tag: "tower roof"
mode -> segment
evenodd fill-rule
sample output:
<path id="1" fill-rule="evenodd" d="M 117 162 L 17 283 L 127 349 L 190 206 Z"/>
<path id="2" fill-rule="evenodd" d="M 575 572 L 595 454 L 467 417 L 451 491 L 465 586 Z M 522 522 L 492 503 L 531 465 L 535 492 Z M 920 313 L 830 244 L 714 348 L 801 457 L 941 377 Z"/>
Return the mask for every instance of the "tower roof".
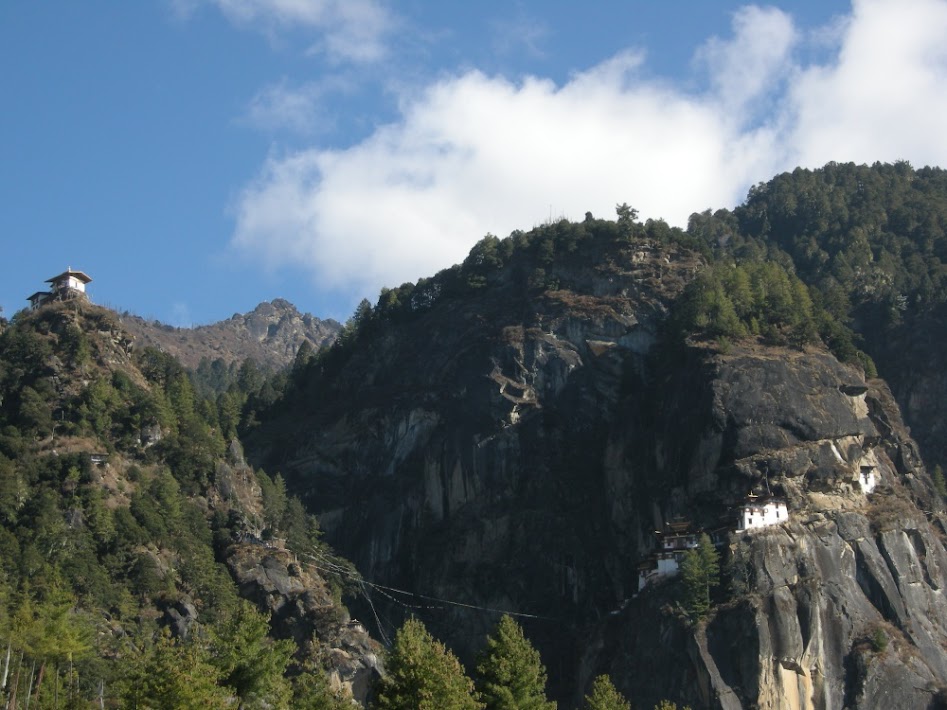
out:
<path id="1" fill-rule="evenodd" d="M 46 280 L 46 283 L 56 283 L 70 277 L 76 278 L 86 284 L 92 281 L 92 278 L 83 272 L 74 270 L 68 267 L 65 272 Z"/>

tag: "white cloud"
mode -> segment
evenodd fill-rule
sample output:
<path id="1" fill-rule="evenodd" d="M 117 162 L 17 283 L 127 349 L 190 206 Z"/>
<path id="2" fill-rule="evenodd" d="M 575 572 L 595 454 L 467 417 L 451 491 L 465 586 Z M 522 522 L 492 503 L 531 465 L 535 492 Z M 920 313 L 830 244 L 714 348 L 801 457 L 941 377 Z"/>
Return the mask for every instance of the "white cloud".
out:
<path id="1" fill-rule="evenodd" d="M 540 19 L 527 14 L 519 7 L 517 13 L 513 17 L 496 20 L 492 24 L 494 34 L 493 43 L 494 52 L 501 55 L 507 55 L 521 51 L 534 58 L 543 58 L 546 54 L 543 45 L 550 35 L 549 27 Z"/>
<path id="2" fill-rule="evenodd" d="M 563 87 L 532 78 L 518 84 L 472 72 L 437 83 L 406 109 L 401 123 L 383 128 L 362 143 L 342 151 L 307 150 L 286 158 L 271 158 L 259 180 L 247 189 L 239 201 L 235 242 L 240 247 L 264 257 L 269 265 L 309 264 L 321 286 L 339 288 L 348 285 L 370 293 L 383 285 L 413 280 L 462 259 L 473 242 L 488 231 L 500 234 L 541 221 L 548 213 L 578 216 L 589 210 L 605 215 L 613 214 L 615 204 L 627 200 L 648 213 L 682 222 L 695 207 L 728 202 L 733 181 L 746 182 L 747 174 L 730 175 L 733 165 L 722 137 L 727 128 L 713 109 L 653 86 L 624 87 L 636 62 L 623 56 L 576 78 Z"/>
<path id="3" fill-rule="evenodd" d="M 386 56 L 386 39 L 394 25 L 394 17 L 379 0 L 172 0 L 179 11 L 186 15 L 202 4 L 215 6 L 231 21 L 242 26 L 257 28 L 270 33 L 286 30 L 303 29 L 317 32 L 320 38 L 310 50 L 324 53 L 332 59 L 361 62 L 375 62 Z"/>
<path id="4" fill-rule="evenodd" d="M 709 90 L 698 95 L 642 76 L 642 54 L 625 52 L 559 85 L 536 77 L 516 82 L 475 72 L 442 78 L 422 92 L 403 96 L 400 119 L 345 150 L 312 149 L 268 160 L 258 179 L 237 200 L 234 245 L 272 267 L 301 266 L 311 271 L 317 288 L 335 288 L 370 296 L 381 286 L 410 281 L 462 260 L 472 243 L 488 232 L 503 235 L 559 214 L 578 219 L 588 210 L 599 216 L 612 216 L 615 204 L 628 201 L 646 217 L 662 217 L 680 226 L 694 210 L 737 204 L 752 184 L 801 163 L 814 166 L 833 160 L 873 161 L 906 158 L 918 164 L 947 164 L 947 133 L 939 127 L 947 99 L 947 70 L 940 38 L 947 34 L 947 3 L 935 0 L 862 0 L 832 35 L 839 43 L 827 64 L 800 66 L 794 58 L 804 41 L 788 16 L 780 11 L 746 7 L 734 16 L 734 37 L 709 40 L 696 56 L 710 74 Z"/>
<path id="5" fill-rule="evenodd" d="M 943 129 L 947 108 L 947 4 L 941 0 L 855 0 L 853 12 L 841 33 L 841 48 L 832 64 L 802 68 L 789 94 L 791 129 L 785 140 L 792 149 L 793 161 L 813 168 L 831 160 L 865 162 L 907 159 L 915 163 L 947 165 L 947 133 Z"/>
<path id="6" fill-rule="evenodd" d="M 292 86 L 284 80 L 266 87 L 257 93 L 248 105 L 244 118 L 245 122 L 265 132 L 289 131 L 302 135 L 310 135 L 324 132 L 333 126 L 334 120 L 332 111 L 328 108 L 331 94 L 349 92 L 351 88 L 342 78 L 331 78 L 318 82 L 310 82 L 297 86 Z"/>
<path id="7" fill-rule="evenodd" d="M 753 100 L 775 92 L 788 72 L 790 53 L 798 38 L 791 17 L 776 8 L 762 9 L 756 6 L 748 6 L 736 12 L 733 19 L 735 38 L 731 40 L 712 38 L 698 50 L 697 58 L 707 65 L 715 93 L 726 111 L 739 114 L 754 110 Z"/>

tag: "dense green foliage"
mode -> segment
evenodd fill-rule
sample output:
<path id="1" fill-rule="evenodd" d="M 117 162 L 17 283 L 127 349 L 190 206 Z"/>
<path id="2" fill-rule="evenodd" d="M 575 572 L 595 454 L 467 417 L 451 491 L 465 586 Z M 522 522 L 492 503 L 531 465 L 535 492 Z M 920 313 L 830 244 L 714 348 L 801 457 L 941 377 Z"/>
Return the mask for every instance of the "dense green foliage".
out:
<path id="1" fill-rule="evenodd" d="M 870 359 L 855 349 L 860 337 L 883 342 L 886 329 L 899 324 L 906 314 L 923 312 L 947 301 L 947 172 L 932 168 L 914 170 L 905 161 L 893 164 L 860 165 L 831 163 L 818 170 L 797 169 L 753 188 L 744 204 L 733 211 L 721 210 L 691 215 L 687 233 L 709 247 L 715 262 L 727 264 L 779 264 L 808 287 L 816 333 L 844 361 L 860 360 L 869 374 L 873 374 Z M 721 318 L 724 328 L 732 324 L 727 317 Z"/>
<path id="2" fill-rule="evenodd" d="M 940 169 L 926 168 L 914 171 L 907 162 L 869 166 L 831 163 L 818 170 L 795 169 L 751 190 L 746 203 L 734 212 L 748 248 L 771 244 L 790 256 L 799 276 L 827 295 L 836 292 L 846 295 L 854 306 L 868 301 L 888 307 L 887 317 L 896 318 L 898 311 L 907 306 L 922 307 L 947 300 L 947 173 Z"/>
<path id="3" fill-rule="evenodd" d="M 548 701 L 545 694 L 546 682 L 546 671 L 541 662 L 539 653 L 524 636 L 522 628 L 509 615 L 503 615 L 491 635 L 477 665 L 476 672 L 476 687 L 488 710 L 550 710 L 555 708 L 555 703 Z"/>
<path id="4" fill-rule="evenodd" d="M 683 602 L 685 610 L 692 619 L 700 619 L 706 616 L 711 606 L 711 592 L 719 583 L 720 572 L 719 561 L 719 555 L 708 535 L 702 534 L 699 539 L 698 546 L 696 550 L 688 550 L 684 555 L 680 565 L 681 580 L 683 587 Z"/>
<path id="5" fill-rule="evenodd" d="M 474 683 L 466 675 L 458 659 L 442 644 L 434 639 L 419 620 L 409 619 L 398 632 L 386 663 L 387 675 L 380 687 L 376 707 L 383 710 L 476 710 L 484 706 L 474 698 Z"/>
<path id="6" fill-rule="evenodd" d="M 935 465 L 932 475 L 932 480 L 936 493 L 942 498 L 947 498 L 947 482 L 945 479 L 942 469 L 940 465 Z"/>
<path id="7" fill-rule="evenodd" d="M 188 643 L 173 639 L 169 633 L 165 632 L 160 634 L 154 643 L 128 659 L 129 671 L 120 683 L 121 692 L 120 697 L 123 707 L 136 709 L 161 710 L 168 708 L 179 708 L 183 710 L 222 709 L 229 707 L 229 694 L 219 684 L 221 677 L 221 669 L 211 662 L 209 649 L 201 643 Z"/>
<path id="8" fill-rule="evenodd" d="M 262 492 L 263 521 L 209 509 L 206 500 L 216 495 L 216 476 L 233 464 L 230 438 L 267 379 L 251 363 L 239 368 L 224 394 L 202 391 L 190 374 L 170 356 L 151 349 L 132 355 L 111 312 L 82 303 L 58 304 L 17 316 L 0 330 L 0 649 L 0 697 L 11 707 L 53 707 L 57 699 L 74 707 L 119 699 L 127 707 L 290 707 L 293 688 L 287 676 L 296 645 L 271 639 L 269 620 L 239 598 L 238 590 L 221 558 L 227 544 L 250 525 L 288 541 L 297 551 L 324 550 L 315 521 L 286 490 L 281 478 L 255 472 Z M 323 705 L 332 700 L 317 668 L 294 669 L 299 694 Z M 193 605 L 199 622 L 187 638 L 169 637 L 167 610 L 181 604 Z M 232 397 L 229 415 L 220 396 Z"/>
<path id="9" fill-rule="evenodd" d="M 584 710 L 631 710 L 631 704 L 617 691 L 608 675 L 599 675 L 594 681 L 590 692 L 585 698 Z"/>
<path id="10" fill-rule="evenodd" d="M 762 336 L 770 342 L 800 346 L 816 340 L 818 330 L 815 311 L 807 287 L 797 278 L 776 262 L 747 262 L 739 265 L 720 264 L 706 270 L 688 286 L 675 314 L 689 330 L 695 330 L 711 337 L 743 338 L 751 335 Z"/>

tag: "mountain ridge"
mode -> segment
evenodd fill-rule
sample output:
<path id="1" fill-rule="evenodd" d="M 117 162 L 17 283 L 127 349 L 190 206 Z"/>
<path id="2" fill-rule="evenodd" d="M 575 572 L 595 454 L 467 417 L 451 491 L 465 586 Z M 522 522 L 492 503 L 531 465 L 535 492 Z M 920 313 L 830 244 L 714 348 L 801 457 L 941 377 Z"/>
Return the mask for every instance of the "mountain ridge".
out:
<path id="1" fill-rule="evenodd" d="M 211 361 L 221 359 L 227 365 L 252 358 L 266 370 L 277 371 L 291 364 L 300 346 L 306 341 L 315 351 L 332 343 L 343 326 L 333 319 L 321 319 L 300 311 L 287 300 L 278 298 L 271 301 L 258 304 L 252 311 L 244 314 L 236 313 L 228 319 L 205 325 L 183 328 L 166 325 L 127 313 L 121 313 L 121 321 L 126 330 L 133 335 L 141 346 L 156 347 L 174 356 L 192 370 L 197 368 L 204 359 Z"/>

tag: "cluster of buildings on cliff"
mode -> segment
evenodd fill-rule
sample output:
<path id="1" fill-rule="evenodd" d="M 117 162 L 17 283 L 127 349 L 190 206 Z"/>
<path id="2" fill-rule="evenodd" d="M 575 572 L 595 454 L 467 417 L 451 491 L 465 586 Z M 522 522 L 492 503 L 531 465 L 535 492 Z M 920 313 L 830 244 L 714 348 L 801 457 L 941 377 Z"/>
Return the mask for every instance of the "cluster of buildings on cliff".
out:
<path id="1" fill-rule="evenodd" d="M 751 494 L 736 510 L 736 525 L 735 530 L 732 524 L 713 531 L 695 530 L 689 520 L 677 520 L 666 524 L 664 531 L 655 531 L 656 550 L 638 565 L 638 592 L 657 580 L 676 575 L 687 552 L 698 548 L 700 535 L 707 534 L 716 547 L 722 546 L 727 542 L 730 532 L 747 533 L 789 522 L 790 514 L 786 501 L 776 496 L 758 496 Z M 853 481 L 865 495 L 873 492 L 877 484 L 877 474 L 875 465 L 860 465 Z"/>
<path id="2" fill-rule="evenodd" d="M 707 534 L 716 546 L 724 545 L 733 527 L 729 525 L 712 531 L 695 530 L 689 520 L 677 520 L 667 523 L 664 531 L 655 531 L 656 551 L 638 565 L 639 579 L 638 591 L 642 590 L 649 584 L 659 579 L 676 575 L 684 556 L 688 551 L 697 549 L 701 534 Z M 772 496 L 756 496 L 751 494 L 736 510 L 736 533 L 743 533 L 769 527 L 789 521 L 788 505 L 785 500 Z"/>

